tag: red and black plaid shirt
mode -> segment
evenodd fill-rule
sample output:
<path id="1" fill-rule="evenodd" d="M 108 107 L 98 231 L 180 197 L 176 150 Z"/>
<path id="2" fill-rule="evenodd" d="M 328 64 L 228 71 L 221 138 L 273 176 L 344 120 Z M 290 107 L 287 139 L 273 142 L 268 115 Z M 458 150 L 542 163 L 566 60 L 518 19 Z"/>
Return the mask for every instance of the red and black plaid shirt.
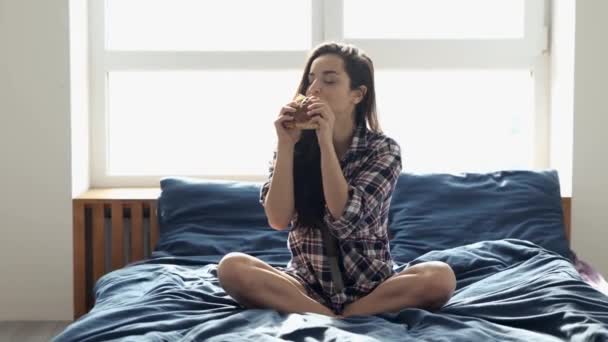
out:
<path id="1" fill-rule="evenodd" d="M 355 130 L 351 145 L 340 162 L 344 176 L 348 184 L 348 199 L 342 217 L 334 218 L 326 206 L 323 220 L 331 233 L 337 238 L 343 266 L 344 290 L 338 291 L 334 286 L 320 230 L 298 224 L 297 212 L 292 219 L 288 242 L 292 257 L 286 269 L 306 281 L 307 290 L 312 290 L 324 299 L 326 305 L 330 305 L 336 312 L 340 312 L 345 305 L 367 294 L 394 273 L 392 259 L 390 253 L 387 228 L 389 207 L 393 191 L 402 168 L 400 147 L 394 140 L 382 134 L 372 132 L 362 125 Z M 269 170 L 269 180 L 262 185 L 259 202 L 263 204 L 268 192 L 276 160 L 276 152 Z"/>

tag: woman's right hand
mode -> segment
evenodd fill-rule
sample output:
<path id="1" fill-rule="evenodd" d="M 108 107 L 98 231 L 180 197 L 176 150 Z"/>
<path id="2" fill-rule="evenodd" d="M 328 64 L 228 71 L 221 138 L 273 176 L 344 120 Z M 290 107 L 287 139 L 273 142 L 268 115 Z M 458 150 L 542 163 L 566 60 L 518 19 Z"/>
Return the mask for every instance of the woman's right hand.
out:
<path id="1" fill-rule="evenodd" d="M 295 102 L 291 102 L 283 107 L 281 109 L 278 119 L 274 122 L 277 133 L 278 141 L 279 145 L 287 145 L 294 146 L 299 140 L 301 136 L 301 129 L 297 128 L 287 128 L 283 125 L 286 123 L 294 120 L 293 116 L 286 114 L 287 113 L 292 113 L 297 110 L 293 107 L 297 104 Z"/>

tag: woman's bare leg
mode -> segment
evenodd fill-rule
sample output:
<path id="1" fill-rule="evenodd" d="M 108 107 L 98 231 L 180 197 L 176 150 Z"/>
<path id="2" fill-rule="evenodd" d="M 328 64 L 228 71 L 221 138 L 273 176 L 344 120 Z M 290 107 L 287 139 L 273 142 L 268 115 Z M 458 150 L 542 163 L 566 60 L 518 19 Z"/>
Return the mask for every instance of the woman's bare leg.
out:
<path id="1" fill-rule="evenodd" d="M 241 304 L 250 308 L 267 308 L 286 313 L 295 313 L 312 312 L 334 317 L 334 313 L 326 307 L 308 296 L 303 286 L 294 278 L 274 268 L 257 258 L 241 253 L 230 253 L 220 260 L 218 267 L 218 275 L 221 285 L 228 294 Z"/>
<path id="2" fill-rule="evenodd" d="M 387 312 L 394 312 L 406 308 L 420 308 L 432 310 L 441 308 L 451 297 L 456 286 L 455 276 L 450 266 L 442 262 L 426 262 L 412 266 L 388 279 L 366 296 L 346 306 L 342 316 L 369 315 Z"/>

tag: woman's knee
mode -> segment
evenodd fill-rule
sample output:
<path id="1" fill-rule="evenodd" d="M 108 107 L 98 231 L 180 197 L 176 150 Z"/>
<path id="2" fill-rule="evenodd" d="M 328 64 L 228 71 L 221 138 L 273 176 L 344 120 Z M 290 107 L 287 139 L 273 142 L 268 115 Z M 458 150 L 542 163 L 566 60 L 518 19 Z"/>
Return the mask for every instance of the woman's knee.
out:
<path id="1" fill-rule="evenodd" d="M 242 253 L 235 252 L 225 255 L 219 262 L 217 270 L 219 281 L 221 286 L 228 290 L 233 290 L 237 288 L 250 287 L 251 280 L 250 271 L 253 264 L 250 257 Z"/>
<path id="2" fill-rule="evenodd" d="M 430 308 L 435 309 L 439 309 L 448 302 L 456 288 L 456 277 L 451 267 L 447 263 L 436 261 L 426 263 L 423 274 L 425 286 L 426 297 Z"/>

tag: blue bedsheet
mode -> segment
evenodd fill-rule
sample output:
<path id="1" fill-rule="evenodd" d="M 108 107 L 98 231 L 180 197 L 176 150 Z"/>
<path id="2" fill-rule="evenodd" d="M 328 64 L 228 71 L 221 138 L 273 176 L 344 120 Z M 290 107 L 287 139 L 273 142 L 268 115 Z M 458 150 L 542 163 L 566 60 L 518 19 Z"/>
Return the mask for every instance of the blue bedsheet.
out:
<path id="1" fill-rule="evenodd" d="M 528 241 L 513 239 L 480 242 L 425 254 L 415 259 L 411 264 L 429 260 L 441 260 L 451 265 L 457 276 L 457 290 L 446 306 L 437 312 L 406 308 L 399 313 L 343 319 L 334 319 L 315 314 L 281 314 L 271 310 L 243 310 L 219 287 L 215 263 L 221 255 L 179 256 L 155 251 L 153 258 L 110 273 L 101 278 L 96 287 L 97 302 L 94 309 L 66 329 L 55 341 L 170 341 L 174 340 L 217 341 L 422 341 L 588 341 L 608 341 L 608 298 L 583 282 L 569 260 Z M 267 250 L 263 258 L 276 265 L 284 262 L 286 248 Z"/>

